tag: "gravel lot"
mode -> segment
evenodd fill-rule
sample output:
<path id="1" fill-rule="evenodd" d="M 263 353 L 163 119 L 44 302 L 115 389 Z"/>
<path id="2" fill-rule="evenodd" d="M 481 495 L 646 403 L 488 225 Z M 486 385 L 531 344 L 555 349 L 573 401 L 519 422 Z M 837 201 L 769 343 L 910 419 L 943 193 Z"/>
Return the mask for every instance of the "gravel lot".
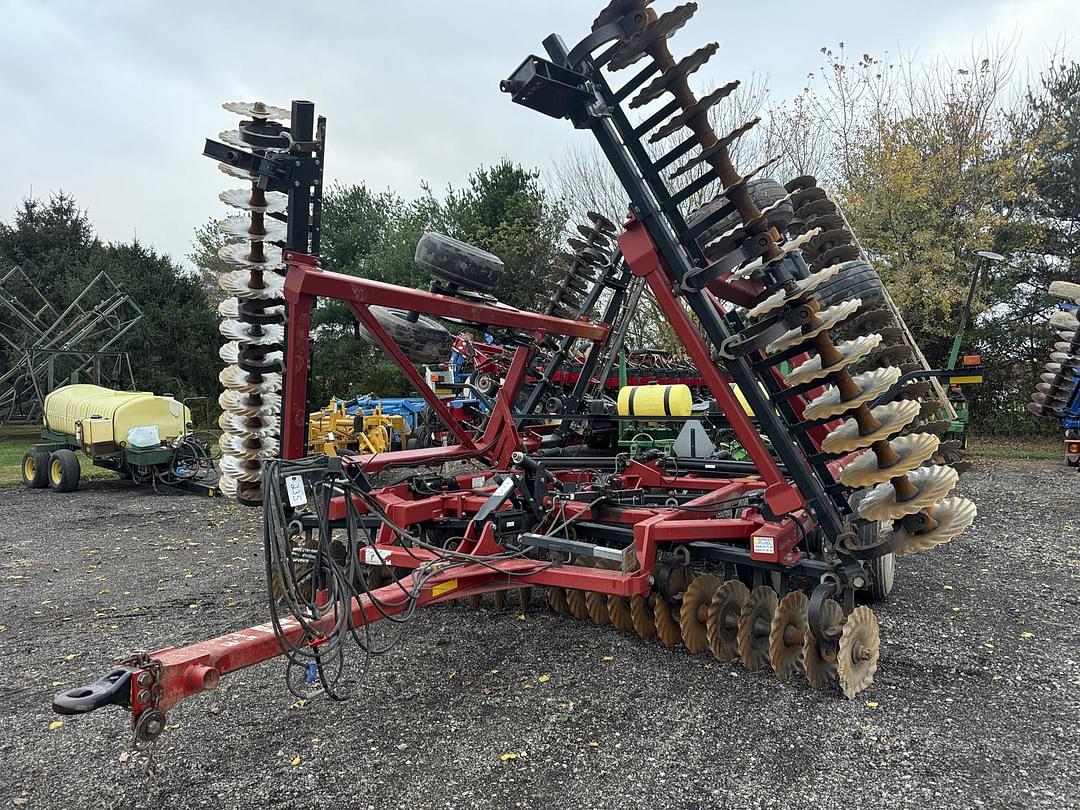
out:
<path id="1" fill-rule="evenodd" d="M 421 612 L 403 643 L 375 664 L 352 702 L 313 701 L 297 708 L 283 687 L 283 667 L 276 661 L 227 677 L 219 690 L 173 708 L 157 754 L 161 776 L 148 792 L 135 759 L 127 754 L 128 717 L 116 709 L 68 719 L 53 730 L 49 699 L 58 690 L 95 679 L 131 649 L 179 645 L 264 620 L 259 514 L 223 501 L 153 494 L 113 481 L 92 482 L 75 494 L 15 490 L 0 493 L 7 517 L 0 532 L 0 660 L 6 675 L 0 704 L 0 808 L 203 807 L 703 807 L 1080 807 L 1080 629 L 1080 476 L 1057 462 L 985 460 L 961 482 L 960 491 L 977 499 L 981 513 L 975 528 L 943 550 L 902 560 L 893 597 L 877 610 L 884 640 L 877 681 L 855 701 L 792 683 L 548 614 L 538 593 L 527 617 L 447 606 Z"/>

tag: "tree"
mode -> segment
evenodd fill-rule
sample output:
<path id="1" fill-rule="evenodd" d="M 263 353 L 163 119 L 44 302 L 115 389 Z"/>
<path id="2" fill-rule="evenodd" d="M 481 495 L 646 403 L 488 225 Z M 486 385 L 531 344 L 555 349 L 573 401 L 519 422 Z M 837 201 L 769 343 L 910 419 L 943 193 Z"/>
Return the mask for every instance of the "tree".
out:
<path id="1" fill-rule="evenodd" d="M 179 397 L 198 395 L 217 398 L 217 345 L 222 341 L 217 333 L 217 317 L 198 278 L 180 268 L 168 258 L 136 242 L 103 244 L 96 236 L 89 218 L 70 196 L 58 192 L 47 201 L 26 198 L 17 209 L 12 223 L 0 223 L 0 254 L 8 266 L 17 264 L 59 313 L 103 271 L 125 291 L 143 312 L 141 320 L 112 348 L 129 353 L 137 387 L 159 391 L 169 391 Z"/>
<path id="2" fill-rule="evenodd" d="M 218 221 L 210 220 L 196 228 L 192 250 L 187 257 L 197 270 L 202 285 L 210 302 L 216 306 L 222 300 L 227 297 L 217 282 L 221 274 L 232 269 L 218 254 L 218 250 L 228 241 L 218 226 Z"/>
<path id="3" fill-rule="evenodd" d="M 503 278 L 494 294 L 499 300 L 512 306 L 529 309 L 546 302 L 550 290 L 552 269 L 562 248 L 562 235 L 567 222 L 566 208 L 541 187 L 538 172 L 527 170 L 505 159 L 490 168 L 481 167 L 471 174 L 465 189 L 450 188 L 442 201 L 435 201 L 430 189 L 426 189 L 434 227 L 449 235 L 493 253 L 503 260 L 505 266 Z"/>
<path id="4" fill-rule="evenodd" d="M 84 267 L 91 253 L 100 246 L 88 217 L 71 196 L 58 192 L 47 201 L 31 198 L 22 200 L 11 223 L 0 223 L 0 253 L 8 266 L 17 265 L 31 278 L 47 300 L 57 306 L 74 299 L 85 286 Z"/>
<path id="5" fill-rule="evenodd" d="M 324 197 L 321 257 L 326 269 L 408 287 L 426 287 L 429 280 L 414 264 L 415 247 L 430 220 L 426 202 L 408 202 L 392 191 L 374 192 L 361 184 L 348 186 L 334 185 Z M 315 403 L 327 402 L 332 396 L 347 397 L 358 394 L 377 393 L 383 396 L 408 395 L 410 386 L 395 365 L 381 352 L 359 338 L 355 319 L 351 310 L 340 301 L 320 300 L 313 317 L 315 336 L 312 367 L 312 396 Z"/>
<path id="6" fill-rule="evenodd" d="M 985 427 L 1003 413 L 1009 422 L 1031 424 L 1020 412 L 1032 385 L 1030 358 L 1045 347 L 1046 281 L 1055 272 L 1076 272 L 1075 246 L 1077 198 L 1075 154 L 1062 147 L 1077 119 L 1063 112 L 1077 97 L 1076 75 L 1063 65 L 1050 71 L 1042 88 L 1024 97 L 1014 79 L 1014 43 L 975 45 L 970 57 L 955 64 L 940 58 L 923 64 L 854 54 L 842 43 L 836 48 L 821 48 L 823 63 L 789 105 L 770 101 L 766 81 L 747 94 L 741 89 L 709 112 L 715 128 L 722 132 L 758 113 L 766 119 L 737 142 L 736 166 L 745 173 L 772 156 L 780 159 L 766 172 L 780 180 L 813 173 L 844 210 L 861 245 L 874 262 L 931 364 L 944 364 L 976 260 L 974 251 L 992 249 L 1008 256 L 1008 264 L 991 266 L 977 297 L 967 350 L 982 352 L 991 383 L 976 391 L 976 421 Z M 565 191 L 572 212 L 599 205 L 609 212 L 626 203 L 602 155 L 580 147 L 567 155 L 556 168 L 557 188 Z M 663 336 L 664 325 L 643 306 L 631 334 Z M 1048 142 L 1044 136 L 1054 125 L 1062 136 Z M 1053 210 L 1045 208 L 1044 197 L 1057 200 Z M 1058 143 L 1058 152 L 1046 153 L 1049 143 Z M 656 156 L 673 145 L 660 144 Z"/>
<path id="7" fill-rule="evenodd" d="M 432 281 L 429 275 L 414 264 L 415 247 L 425 231 L 436 230 L 497 254 L 505 263 L 504 279 L 495 293 L 501 302 L 530 309 L 546 296 L 548 275 L 556 260 L 565 221 L 565 211 L 538 183 L 538 174 L 504 160 L 490 168 L 482 167 L 471 175 L 464 189 L 449 188 L 442 199 L 424 185 L 417 200 L 407 200 L 392 191 L 373 192 L 363 184 L 331 187 L 323 200 L 322 261 L 326 269 L 408 287 L 426 289 Z M 317 402 L 371 391 L 387 397 L 410 394 L 410 384 L 389 359 L 357 337 L 356 321 L 348 307 L 337 301 L 320 301 L 314 315 L 313 400 Z"/>
<path id="8" fill-rule="evenodd" d="M 1012 49 L 988 50 L 957 66 L 942 60 L 919 67 L 900 67 L 865 55 L 852 63 L 841 49 L 838 55 L 826 49 L 826 90 L 812 106 L 819 111 L 821 123 L 836 135 L 826 173 L 834 178 L 836 196 L 860 242 L 873 261 L 931 364 L 941 365 L 946 358 L 975 263 L 974 250 L 1008 249 L 997 241 L 1017 212 L 1016 205 L 1032 183 L 1035 139 L 1016 124 L 1018 101 L 1007 94 L 1012 68 Z M 984 287 L 975 302 L 975 316 L 989 305 Z"/>
<path id="9" fill-rule="evenodd" d="M 90 275 L 104 269 L 138 304 L 143 314 L 133 329 L 121 340 L 120 349 L 129 351 L 138 387 L 157 392 L 169 392 L 178 398 L 204 396 L 216 405 L 220 388 L 217 378 L 221 365 L 217 350 L 224 341 L 218 330 L 219 318 L 198 276 L 181 270 L 172 260 L 137 242 L 103 245 L 93 253 L 86 267 Z"/>
<path id="10" fill-rule="evenodd" d="M 1047 134 L 1042 142 L 1035 182 L 1036 194 L 1031 200 L 1032 212 L 1046 230 L 1041 247 L 1053 259 L 1052 264 L 1058 277 L 1073 280 L 1080 278 L 1080 63 L 1072 62 L 1067 64 L 1053 63 L 1042 75 L 1040 89 L 1029 92 L 1028 100 L 1039 119 L 1036 125 Z"/>
<path id="11" fill-rule="evenodd" d="M 1018 213 L 998 235 L 997 243 L 1012 259 L 990 279 L 989 296 L 994 306 L 977 325 L 974 339 L 976 347 L 989 362 L 989 382 L 975 391 L 981 428 L 1004 432 L 1029 432 L 1035 428 L 1057 429 L 1051 422 L 1031 418 L 1023 408 L 1058 337 L 1046 322 L 1053 305 L 1046 292 L 1050 282 L 1055 279 L 1080 280 L 1080 64 L 1052 60 L 1035 86 L 1026 93 L 1024 113 L 1016 122 L 1036 146 L 1033 183 L 1017 200 Z"/>

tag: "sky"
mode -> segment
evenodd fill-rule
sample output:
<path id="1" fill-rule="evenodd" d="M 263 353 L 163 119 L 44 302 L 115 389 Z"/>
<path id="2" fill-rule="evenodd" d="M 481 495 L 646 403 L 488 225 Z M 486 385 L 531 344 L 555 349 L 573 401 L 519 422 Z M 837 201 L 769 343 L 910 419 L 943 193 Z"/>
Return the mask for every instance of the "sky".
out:
<path id="1" fill-rule="evenodd" d="M 0 156 L 0 219 L 8 220 L 23 197 L 64 190 L 87 209 L 100 237 L 108 242 L 137 239 L 181 261 L 190 250 L 194 227 L 228 213 L 216 195 L 232 184 L 201 152 L 204 138 L 235 126 L 238 119 L 220 108 L 222 101 L 260 100 L 288 107 L 290 98 L 309 98 L 328 119 L 326 180 L 392 189 L 411 198 L 424 180 L 436 189 L 463 185 L 472 169 L 506 157 L 543 171 L 589 134 L 511 103 L 497 85 L 553 31 L 571 46 L 585 34 L 604 0 L 457 0 L 242 2 L 119 0 L 0 0 L 0 107 L 9 116 Z M 960 58 L 981 42 L 1015 42 L 1021 70 L 1037 70 L 1050 48 L 1080 59 L 1080 3 L 1076 0 L 934 0 L 735 3 L 728 0 L 699 0 L 699 12 L 671 42 L 677 58 L 712 40 L 721 50 L 694 79 L 695 86 L 713 86 L 754 74 L 767 76 L 773 100 L 792 97 L 821 61 L 820 48 L 844 42 L 850 52 Z M 657 0 L 657 10 L 672 8 L 677 0 Z"/>

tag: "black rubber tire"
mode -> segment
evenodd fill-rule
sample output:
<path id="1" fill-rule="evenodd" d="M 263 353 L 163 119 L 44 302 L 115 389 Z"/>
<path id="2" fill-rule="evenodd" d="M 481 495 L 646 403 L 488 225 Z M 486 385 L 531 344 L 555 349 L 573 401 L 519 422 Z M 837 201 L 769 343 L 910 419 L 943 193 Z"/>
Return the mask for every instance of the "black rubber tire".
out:
<path id="1" fill-rule="evenodd" d="M 377 306 L 371 306 L 370 311 L 379 323 L 411 362 L 419 364 L 441 363 L 448 361 L 452 339 L 447 329 L 431 317 L 419 315 L 415 323 L 408 319 L 408 311 Z M 359 330 L 361 337 L 376 348 L 380 348 L 374 337 L 361 323 Z"/>
<path id="2" fill-rule="evenodd" d="M 499 384 L 498 380 L 489 373 L 482 373 L 470 378 L 470 383 L 481 396 L 490 398 L 494 395 L 498 388 Z"/>
<path id="3" fill-rule="evenodd" d="M 895 576 L 895 555 L 891 553 L 867 562 L 866 568 L 871 577 L 870 587 L 865 593 L 867 602 L 878 603 L 885 600 L 893 588 Z"/>
<path id="4" fill-rule="evenodd" d="M 49 453 L 41 450 L 29 450 L 23 456 L 20 468 L 24 485 L 32 489 L 39 489 L 48 486 Z"/>
<path id="5" fill-rule="evenodd" d="M 862 302 L 861 312 L 882 301 L 884 290 L 882 282 L 877 272 L 869 262 L 860 259 L 843 263 L 840 272 L 817 289 L 816 293 L 820 299 L 824 308 L 851 298 L 860 298 Z"/>
<path id="6" fill-rule="evenodd" d="M 857 592 L 864 602 L 877 603 L 885 600 L 893 588 L 895 577 L 895 555 L 890 553 L 880 557 L 865 561 L 865 567 L 870 579 L 868 588 Z M 880 524 L 876 522 L 864 522 L 858 529 L 859 538 L 862 544 L 871 545 L 877 541 L 880 530 Z M 852 508 L 857 512 L 858 505 L 868 490 L 855 491 L 848 500 Z"/>
<path id="7" fill-rule="evenodd" d="M 80 481 L 81 469 L 78 459 L 74 452 L 68 449 L 61 449 L 53 452 L 49 458 L 48 473 L 48 485 L 54 490 L 60 492 L 70 492 L 77 489 Z"/>
<path id="8" fill-rule="evenodd" d="M 753 178 L 746 184 L 752 199 L 759 209 L 763 209 L 773 204 L 786 195 L 787 191 L 776 181 L 769 178 Z M 733 211 L 722 219 L 708 228 L 696 238 L 702 244 L 706 244 L 742 222 L 739 212 Z M 687 224 L 692 226 L 728 203 L 727 196 L 721 193 L 691 213 L 687 220 Z M 789 200 L 769 216 L 769 224 L 782 232 L 786 229 L 793 216 L 793 210 Z"/>
<path id="9" fill-rule="evenodd" d="M 415 261 L 418 267 L 439 278 L 467 289 L 491 292 L 496 288 L 502 278 L 504 264 L 500 258 L 486 251 L 445 235 L 428 232 L 421 237 L 415 250 Z"/>

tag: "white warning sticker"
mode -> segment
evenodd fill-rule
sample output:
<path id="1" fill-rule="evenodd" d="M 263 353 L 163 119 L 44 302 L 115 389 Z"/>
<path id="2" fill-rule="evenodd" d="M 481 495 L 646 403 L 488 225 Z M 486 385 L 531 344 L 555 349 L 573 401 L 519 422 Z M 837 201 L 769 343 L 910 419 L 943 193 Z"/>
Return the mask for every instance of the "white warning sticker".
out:
<path id="1" fill-rule="evenodd" d="M 363 560 L 366 565 L 376 565 L 383 566 L 387 565 L 390 558 L 389 552 L 381 552 L 376 548 L 369 546 L 365 546 L 363 550 Z"/>
<path id="2" fill-rule="evenodd" d="M 775 538 L 768 536 L 753 536 L 752 541 L 752 550 L 754 554 L 771 555 L 775 553 Z"/>

